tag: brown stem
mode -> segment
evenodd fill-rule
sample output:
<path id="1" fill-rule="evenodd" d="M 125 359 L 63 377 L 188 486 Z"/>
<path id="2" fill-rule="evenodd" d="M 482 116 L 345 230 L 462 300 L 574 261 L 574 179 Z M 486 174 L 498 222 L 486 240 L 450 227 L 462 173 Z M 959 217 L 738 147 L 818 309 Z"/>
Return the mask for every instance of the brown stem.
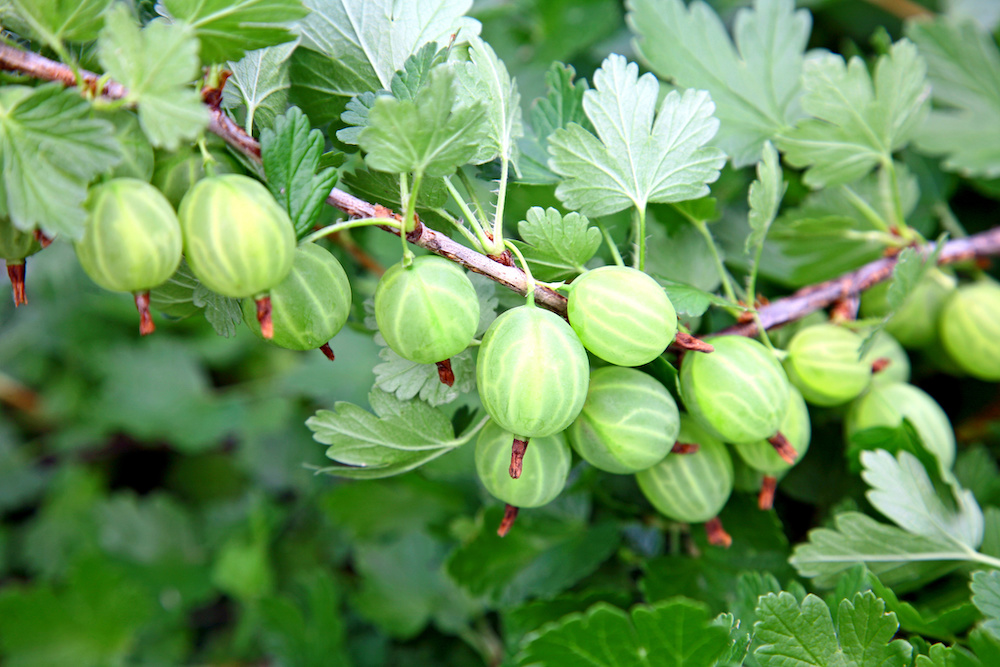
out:
<path id="1" fill-rule="evenodd" d="M 440 382 L 450 387 L 454 386 L 455 378 L 450 358 L 445 360 L 436 362 L 436 365 L 438 372 Z"/>
<path id="2" fill-rule="evenodd" d="M 773 447 L 776 452 L 783 460 L 791 465 L 795 463 L 798 457 L 798 453 L 784 435 L 780 431 L 767 440 Z"/>
<path id="3" fill-rule="evenodd" d="M 700 445 L 696 443 L 686 443 L 676 442 L 671 449 L 671 453 L 684 455 L 696 453 L 700 449 Z"/>
<path id="4" fill-rule="evenodd" d="M 333 351 L 328 342 L 320 346 L 320 351 L 331 361 L 335 361 L 335 356 Z"/>
<path id="5" fill-rule="evenodd" d="M 725 530 L 719 518 L 715 517 L 704 524 L 709 543 L 715 546 L 721 546 L 728 549 L 732 543 L 732 538 Z"/>
<path id="6" fill-rule="evenodd" d="M 515 437 L 512 444 L 511 462 L 509 468 L 509 474 L 511 478 L 518 479 L 522 472 L 523 460 L 529 441 L 528 437 L 522 440 Z"/>
<path id="7" fill-rule="evenodd" d="M 34 238 L 37 240 L 43 249 L 48 247 L 52 243 L 52 239 L 45 234 L 40 229 L 36 229 L 33 233 Z"/>
<path id="8" fill-rule="evenodd" d="M 763 478 L 761 488 L 758 497 L 758 506 L 760 510 L 772 510 L 777 484 L 777 478 L 766 474 Z"/>
<path id="9" fill-rule="evenodd" d="M 272 315 L 272 304 L 269 296 L 265 295 L 255 301 L 256 305 L 256 313 L 257 319 L 260 325 L 261 333 L 264 338 L 269 340 L 273 338 L 274 333 Z"/>
<path id="10" fill-rule="evenodd" d="M 687 351 L 696 351 L 706 353 L 714 352 L 714 347 L 707 343 L 690 334 L 679 331 L 676 335 L 674 340 L 671 346 L 680 350 Z"/>
<path id="11" fill-rule="evenodd" d="M 872 373 L 878 373 L 883 371 L 891 364 L 891 360 L 886 357 L 882 357 L 875 359 L 872 363 Z"/>
<path id="12" fill-rule="evenodd" d="M 503 517 L 496 533 L 501 537 L 505 537 L 506 535 L 513 526 L 519 512 L 519 508 L 506 503 Z"/>
<path id="13" fill-rule="evenodd" d="M 860 304 L 860 293 L 854 293 L 842 299 L 835 301 L 830 311 L 830 320 L 834 323 L 841 323 L 856 320 Z"/>
<path id="14" fill-rule="evenodd" d="M 140 334 L 144 336 L 155 332 L 155 327 L 150 310 L 150 294 L 148 290 L 141 292 L 136 292 L 134 295 L 135 304 L 140 315 Z"/>
<path id="15" fill-rule="evenodd" d="M 19 263 L 7 262 L 6 268 L 12 287 L 14 305 L 16 307 L 27 303 L 25 288 L 25 272 L 26 268 L 25 263 L 22 259 Z"/>

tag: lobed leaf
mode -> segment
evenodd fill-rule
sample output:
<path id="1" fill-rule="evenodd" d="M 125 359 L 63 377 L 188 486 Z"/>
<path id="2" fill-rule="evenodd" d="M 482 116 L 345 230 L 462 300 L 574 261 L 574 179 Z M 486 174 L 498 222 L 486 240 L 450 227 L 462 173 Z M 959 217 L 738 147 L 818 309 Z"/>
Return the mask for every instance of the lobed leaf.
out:
<path id="1" fill-rule="evenodd" d="M 242 119 L 242 125 L 248 134 L 254 134 L 254 128 L 271 128 L 276 117 L 285 111 L 288 106 L 290 82 L 288 61 L 298 43 L 293 42 L 251 51 L 237 62 L 228 62 L 232 74 L 223 90 L 223 106 L 228 109 L 243 104 L 245 114 Z"/>
<path id="2" fill-rule="evenodd" d="M 104 13 L 114 0 L 9 0 L 15 14 L 11 23 L 19 29 L 26 28 L 28 33 L 35 36 L 57 51 L 62 49 L 63 42 L 86 42 L 96 39 L 104 21 Z"/>
<path id="3" fill-rule="evenodd" d="M 762 160 L 757 164 L 757 178 L 750 186 L 748 194 L 749 213 L 748 218 L 751 232 L 745 241 L 745 251 L 749 253 L 753 249 L 763 244 L 771 225 L 776 217 L 787 186 L 784 180 L 777 153 L 769 141 L 763 144 Z"/>
<path id="4" fill-rule="evenodd" d="M 971 582 L 972 602 L 985 618 L 981 627 L 1000 641 L 1000 571 L 981 571 L 973 573 Z"/>
<path id="5" fill-rule="evenodd" d="M 792 125 L 803 115 L 800 106 L 803 55 L 811 30 L 811 16 L 806 10 L 796 11 L 793 0 L 756 0 L 752 9 L 742 9 L 736 13 L 732 41 L 716 12 L 703 2 L 694 2 L 688 7 L 680 0 L 628 0 L 628 23 L 636 38 L 636 49 L 657 75 L 682 87 L 706 90 L 711 94 L 720 126 L 716 144 L 729 155 L 737 168 L 759 161 L 764 143 Z"/>
<path id="6" fill-rule="evenodd" d="M 387 345 L 379 349 L 379 357 L 383 360 L 373 368 L 376 379 L 375 386 L 384 391 L 392 393 L 400 400 L 407 401 L 416 397 L 432 406 L 444 405 L 453 401 L 461 394 L 475 390 L 475 364 L 471 350 L 466 350 L 450 358 L 455 378 L 454 386 L 449 386 L 440 381 L 438 370 L 435 364 L 422 364 L 402 358 Z M 377 340 L 384 342 L 380 335 Z"/>
<path id="7" fill-rule="evenodd" d="M 518 232 L 525 244 L 518 244 L 536 277 L 546 281 L 566 279 L 584 272 L 586 263 L 594 256 L 602 241 L 601 232 L 595 227 L 591 226 L 587 217 L 575 212 L 563 216 L 557 209 L 534 206 L 527 211 L 526 218 L 518 223 Z"/>

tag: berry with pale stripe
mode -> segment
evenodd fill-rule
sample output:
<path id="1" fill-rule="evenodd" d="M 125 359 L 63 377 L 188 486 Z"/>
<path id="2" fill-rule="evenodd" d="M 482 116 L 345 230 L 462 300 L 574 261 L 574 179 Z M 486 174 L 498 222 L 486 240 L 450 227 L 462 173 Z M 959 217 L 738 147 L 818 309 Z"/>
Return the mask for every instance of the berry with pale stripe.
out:
<path id="1" fill-rule="evenodd" d="M 679 427 L 679 412 L 673 397 L 659 381 L 638 370 L 613 366 L 609 366 L 592 371 L 587 397 L 582 411 L 567 431 L 571 444 L 584 460 L 599 469 L 616 474 L 634 473 L 656 464 L 668 454 L 676 441 Z"/>
<path id="2" fill-rule="evenodd" d="M 954 292 L 943 308 L 939 326 L 941 342 L 949 357 L 962 369 L 970 375 L 979 379 L 992 382 L 1000 381 L 1000 285 L 989 278 L 975 283 L 964 285 Z"/>
<path id="3" fill-rule="evenodd" d="M 664 290 L 652 277 L 632 267 L 607 266 L 589 271 L 572 283 L 567 304 L 569 322 L 587 349 L 597 357 L 620 366 L 641 366 L 661 355 L 677 333 L 677 315 Z"/>
<path id="4" fill-rule="evenodd" d="M 408 267 L 400 263 L 391 267 L 380 279 L 374 297 L 375 314 L 379 330 L 389 347 L 405 359 L 418 363 L 434 363 L 448 359 L 464 350 L 472 341 L 479 323 L 480 309 L 475 289 L 465 272 L 456 264 L 438 256 L 429 255 L 415 258 Z"/>
<path id="5" fill-rule="evenodd" d="M 542 437 L 533 438 L 524 453 L 524 471 L 516 480 L 511 477 L 508 470 L 511 457 L 511 445 L 514 435 L 491 420 L 485 426 L 478 437 L 475 452 L 475 463 L 478 476 L 489 493 L 501 501 L 520 508 L 538 507 L 554 500 L 564 488 L 571 465 L 571 453 L 564 436 L 561 432 Z"/>
<path id="6" fill-rule="evenodd" d="M 796 464 L 808 450 L 811 438 L 811 423 L 807 405 L 801 393 L 794 386 L 789 386 L 789 407 L 779 429 L 797 453 Z M 750 467 L 767 475 L 776 476 L 783 474 L 793 465 L 780 456 L 770 442 L 764 439 L 749 443 L 735 443 L 734 447 L 739 455 Z"/>
<path id="7" fill-rule="evenodd" d="M 869 385 L 872 375 L 872 366 L 860 358 L 860 350 L 863 340 L 859 335 L 843 327 L 827 323 L 807 327 L 798 331 L 788 344 L 784 366 L 789 380 L 802 394 L 807 401 L 818 406 L 831 406 L 843 404 L 857 397 Z"/>

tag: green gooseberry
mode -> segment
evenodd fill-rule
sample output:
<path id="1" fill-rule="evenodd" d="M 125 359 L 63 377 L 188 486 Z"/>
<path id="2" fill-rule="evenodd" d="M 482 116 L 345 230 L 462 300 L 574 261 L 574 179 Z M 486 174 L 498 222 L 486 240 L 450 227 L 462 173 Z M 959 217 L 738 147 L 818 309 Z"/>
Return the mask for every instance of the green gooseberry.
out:
<path id="1" fill-rule="evenodd" d="M 177 208 L 191 187 L 206 176 L 205 165 L 205 158 L 197 147 L 187 147 L 174 152 L 157 154 L 152 177 L 152 184 L 162 191 L 173 206 Z M 213 175 L 234 174 L 243 174 L 242 166 L 227 151 L 224 144 L 209 143 L 208 152 L 212 162 Z"/>
<path id="2" fill-rule="evenodd" d="M 586 400 L 580 414 L 566 430 L 570 443 L 583 459 L 595 467 L 608 472 L 619 474 L 634 473 L 652 466 L 667 456 L 676 441 L 679 427 L 679 414 L 675 400 L 662 384 L 643 372 L 630 368 L 609 366 L 592 371 Z"/>
<path id="3" fill-rule="evenodd" d="M 677 316 L 674 308 L 662 287 L 646 273 L 630 267 L 606 266 L 587 272 L 571 284 L 568 300 L 568 317 L 570 324 L 588 350 L 601 359 L 620 366 L 639 366 L 650 362 L 661 354 L 675 337 L 677 330 Z"/>
<path id="4" fill-rule="evenodd" d="M 1000 285 L 988 278 L 978 282 L 964 285 L 956 290 L 943 307 L 940 322 L 940 335 L 942 344 L 949 357 L 963 370 L 973 377 L 990 382 L 1000 381 Z"/>
<path id="5" fill-rule="evenodd" d="M 572 456 L 563 434 L 559 432 L 532 439 L 524 454 L 524 468 L 520 478 L 512 479 L 508 471 L 511 459 L 511 444 L 515 436 L 491 420 L 484 427 L 478 436 L 475 452 L 475 463 L 478 476 L 489 493 L 503 502 L 519 508 L 528 508 L 542 506 L 554 500 L 562 491 L 568 478 Z"/>
<path id="6" fill-rule="evenodd" d="M 389 347 L 402 357 L 414 362 L 428 364 L 446 360 L 466 349 L 473 339 L 479 324 L 480 307 L 474 286 L 464 271 L 455 263 L 434 255 L 416 257 L 407 267 L 400 263 L 391 267 L 379 280 L 374 297 L 375 314 L 379 330 Z"/>
<path id="7" fill-rule="evenodd" d="M 872 379 L 873 384 L 877 383 L 908 382 L 910 378 L 911 367 L 909 357 L 902 345 L 891 335 L 882 330 L 877 333 L 869 350 L 863 358 L 864 363 L 871 366 L 880 359 L 888 361 L 886 366 L 877 372 L 873 372 Z"/>
<path id="8" fill-rule="evenodd" d="M 904 347 L 913 349 L 927 347 L 937 340 L 939 315 L 946 301 L 955 288 L 955 279 L 938 268 L 930 269 L 886 324 L 885 330 L 898 340 Z M 889 307 L 886 296 L 890 283 L 883 282 L 864 292 L 861 301 L 861 314 L 865 317 L 880 317 L 889 311 Z"/>
<path id="9" fill-rule="evenodd" d="M 794 386 L 789 386 L 789 407 L 779 429 L 797 453 L 796 464 L 808 450 L 811 438 L 811 423 L 807 405 L 802 395 Z M 748 466 L 766 475 L 777 476 L 784 473 L 794 465 L 789 463 L 776 452 L 773 445 L 765 439 L 749 443 L 734 443 L 734 448 Z"/>
<path id="10" fill-rule="evenodd" d="M 5 260 L 6 268 L 12 287 L 15 307 L 27 303 L 25 291 L 25 262 L 26 258 L 40 251 L 42 247 L 33 234 L 22 231 L 15 227 L 9 218 L 4 217 L 0 219 L 0 259 Z"/>
<path id="11" fill-rule="evenodd" d="M 863 340 L 859 335 L 843 327 L 828 323 L 803 328 L 789 341 L 784 366 L 789 380 L 808 402 L 821 406 L 832 406 L 846 403 L 861 394 L 871 381 L 872 372 L 871 365 L 860 358 L 860 350 Z"/>

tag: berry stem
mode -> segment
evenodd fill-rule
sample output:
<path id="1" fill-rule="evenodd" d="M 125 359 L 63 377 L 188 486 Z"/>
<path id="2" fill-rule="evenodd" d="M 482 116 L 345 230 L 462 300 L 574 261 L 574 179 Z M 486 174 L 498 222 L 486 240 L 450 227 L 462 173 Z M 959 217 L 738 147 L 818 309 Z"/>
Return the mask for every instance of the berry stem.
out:
<path id="1" fill-rule="evenodd" d="M 671 453 L 683 455 L 692 454 L 698 452 L 700 448 L 700 445 L 696 443 L 686 443 L 676 442 L 671 449 Z"/>
<path id="2" fill-rule="evenodd" d="M 141 292 L 136 292 L 134 296 L 135 303 L 140 316 L 140 334 L 144 336 L 155 332 L 155 326 L 151 316 L 150 307 L 150 294 L 148 290 Z"/>
<path id="3" fill-rule="evenodd" d="M 35 229 L 33 233 L 34 237 L 44 249 L 52 243 L 52 239 L 39 229 Z"/>
<path id="4" fill-rule="evenodd" d="M 678 331 L 672 345 L 684 351 L 694 351 L 706 353 L 714 352 L 714 347 L 692 335 L 684 332 Z"/>
<path id="5" fill-rule="evenodd" d="M 709 543 L 715 546 L 721 546 L 728 549 L 732 543 L 732 538 L 724 528 L 720 519 L 715 517 L 704 524 Z"/>
<path id="6" fill-rule="evenodd" d="M 25 288 L 25 263 L 22 259 L 19 263 L 7 262 L 7 273 L 12 286 L 13 298 L 15 307 L 27 303 Z"/>
<path id="7" fill-rule="evenodd" d="M 513 526 L 519 512 L 519 508 L 506 503 L 503 517 L 497 531 L 498 536 L 505 537 L 506 535 Z"/>
<path id="8" fill-rule="evenodd" d="M 535 306 L 535 291 L 536 285 L 535 280 L 524 257 L 518 248 L 512 242 L 507 241 L 508 250 L 516 255 L 526 278 L 526 289 L 527 305 L 531 306 Z"/>
<path id="9" fill-rule="evenodd" d="M 450 358 L 445 360 L 436 362 L 436 365 L 440 382 L 450 387 L 454 386 L 455 378 Z"/>
<path id="10" fill-rule="evenodd" d="M 515 437 L 512 444 L 511 462 L 509 468 L 509 474 L 512 479 L 518 479 L 522 473 L 523 459 L 529 442 L 529 438 L 519 439 Z"/>
<path id="11" fill-rule="evenodd" d="M 319 347 L 320 351 L 331 361 L 335 361 L 335 355 L 328 341 Z"/>
<path id="12" fill-rule="evenodd" d="M 891 360 L 886 357 L 879 357 L 872 362 L 872 373 L 878 373 L 883 371 L 891 364 Z"/>
<path id="13" fill-rule="evenodd" d="M 798 457 L 798 453 L 784 435 L 780 431 L 767 440 L 773 447 L 776 452 L 783 460 L 791 465 L 795 463 Z"/>
<path id="14" fill-rule="evenodd" d="M 766 474 L 763 478 L 761 488 L 758 497 L 758 505 L 759 509 L 764 511 L 772 509 L 777 483 L 777 478 Z"/>
<path id="15" fill-rule="evenodd" d="M 264 338 L 269 340 L 273 338 L 274 333 L 272 317 L 272 305 L 269 295 L 265 295 L 255 300 L 256 306 L 256 314 L 261 329 L 261 333 Z"/>

